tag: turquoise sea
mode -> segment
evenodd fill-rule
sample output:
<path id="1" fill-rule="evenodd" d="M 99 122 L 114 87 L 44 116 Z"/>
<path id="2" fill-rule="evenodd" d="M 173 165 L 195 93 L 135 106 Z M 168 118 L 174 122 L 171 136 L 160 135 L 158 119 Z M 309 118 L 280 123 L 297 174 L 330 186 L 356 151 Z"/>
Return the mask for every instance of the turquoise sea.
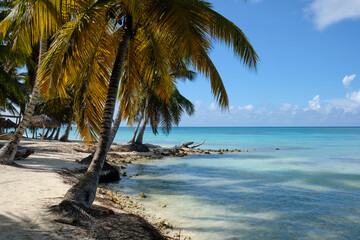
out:
<path id="1" fill-rule="evenodd" d="M 360 239 L 360 127 L 319 127 L 289 128 L 285 127 L 275 128 L 242 128 L 228 127 L 200 128 L 180 127 L 173 129 L 169 136 L 161 135 L 153 136 L 148 128 L 144 139 L 146 143 L 172 145 L 190 141 L 200 142 L 206 140 L 203 149 L 234 149 L 256 149 L 251 152 L 187 156 L 182 158 L 167 158 L 130 166 L 126 170 L 129 176 L 136 172 L 139 176 L 124 179 L 110 186 L 135 197 L 142 191 L 149 196 L 146 200 L 141 200 L 147 209 L 157 212 L 186 232 L 194 233 L 197 239 L 315 239 Z M 121 128 L 116 138 L 116 142 L 126 142 L 131 138 L 132 130 L 127 128 Z M 166 208 L 158 207 L 166 203 Z"/>

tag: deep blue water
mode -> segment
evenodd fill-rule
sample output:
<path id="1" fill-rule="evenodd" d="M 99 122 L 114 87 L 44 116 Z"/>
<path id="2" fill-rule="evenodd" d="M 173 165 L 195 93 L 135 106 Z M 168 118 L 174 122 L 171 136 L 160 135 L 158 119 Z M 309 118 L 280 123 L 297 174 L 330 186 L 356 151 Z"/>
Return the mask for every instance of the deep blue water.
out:
<path id="1" fill-rule="evenodd" d="M 174 128 L 170 135 L 154 137 L 149 134 L 145 135 L 145 142 L 168 145 L 173 145 L 189 141 L 200 142 L 205 139 L 206 143 L 202 148 L 224 148 L 257 149 L 252 152 L 188 156 L 183 158 L 169 158 L 133 165 L 127 169 L 129 175 L 139 173 L 137 177 L 125 178 L 112 186 L 123 192 L 136 196 L 139 192 L 144 192 L 150 197 L 142 202 L 149 211 L 156 212 L 167 218 L 185 231 L 194 233 L 197 239 L 360 239 L 360 128 Z M 128 141 L 131 137 L 131 130 L 121 129 L 116 141 Z M 160 208 L 165 203 L 167 208 Z"/>

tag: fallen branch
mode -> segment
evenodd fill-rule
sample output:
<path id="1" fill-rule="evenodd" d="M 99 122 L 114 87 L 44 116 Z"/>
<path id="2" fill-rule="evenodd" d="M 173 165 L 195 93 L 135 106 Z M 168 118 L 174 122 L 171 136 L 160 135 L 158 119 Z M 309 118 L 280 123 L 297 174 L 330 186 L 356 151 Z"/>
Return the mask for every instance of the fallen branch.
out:
<path id="1" fill-rule="evenodd" d="M 193 147 L 189 147 L 193 149 L 202 145 L 206 142 L 205 141 L 204 139 L 200 144 L 192 146 Z"/>
<path id="2" fill-rule="evenodd" d="M 195 142 L 186 142 L 188 143 L 184 143 L 177 145 L 176 145 L 172 148 L 173 150 L 178 149 L 185 148 L 189 148 L 189 145 L 191 145 Z"/>
<path id="3" fill-rule="evenodd" d="M 194 142 L 188 142 L 177 145 L 176 145 L 173 147 L 167 148 L 163 148 L 157 149 L 153 152 L 160 154 L 166 154 L 174 152 L 179 152 L 179 150 L 183 150 L 185 151 L 191 149 L 193 149 L 202 145 L 203 143 L 204 145 L 205 139 L 204 141 L 199 144 L 198 144 L 194 146 L 190 147 Z"/>

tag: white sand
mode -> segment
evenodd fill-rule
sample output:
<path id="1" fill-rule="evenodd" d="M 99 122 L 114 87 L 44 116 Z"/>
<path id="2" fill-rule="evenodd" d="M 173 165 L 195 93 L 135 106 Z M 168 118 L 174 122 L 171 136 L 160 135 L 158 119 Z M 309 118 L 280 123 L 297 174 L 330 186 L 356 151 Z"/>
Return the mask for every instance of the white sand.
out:
<path id="1" fill-rule="evenodd" d="M 69 143 L 51 142 L 51 148 L 65 148 L 69 150 L 68 152 L 46 152 L 41 150 L 37 150 L 24 161 L 17 161 L 17 163 L 23 165 L 25 168 L 19 168 L 0 165 L 0 239 L 74 239 L 72 229 L 74 227 L 53 222 L 54 216 L 49 212 L 48 207 L 59 203 L 70 186 L 64 183 L 60 177 L 54 170 L 62 168 L 67 168 L 72 169 L 79 166 L 74 160 L 87 156 L 89 154 L 76 152 L 71 149 L 77 143 Z M 23 140 L 20 146 L 29 147 L 39 147 L 49 145 L 49 142 L 44 141 L 44 143 L 32 140 Z"/>

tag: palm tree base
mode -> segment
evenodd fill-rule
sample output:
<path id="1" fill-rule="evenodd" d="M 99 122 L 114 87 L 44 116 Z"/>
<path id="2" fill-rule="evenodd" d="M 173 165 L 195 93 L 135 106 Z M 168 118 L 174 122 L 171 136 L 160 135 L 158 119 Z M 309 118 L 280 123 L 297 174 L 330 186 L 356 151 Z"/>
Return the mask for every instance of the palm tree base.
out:
<path id="1" fill-rule="evenodd" d="M 59 209 L 64 211 L 69 214 L 73 217 L 75 218 L 86 219 L 90 219 L 91 217 L 89 214 L 89 209 L 86 209 L 86 207 L 78 204 L 78 203 L 75 202 L 70 200 L 63 200 L 59 205 Z"/>

